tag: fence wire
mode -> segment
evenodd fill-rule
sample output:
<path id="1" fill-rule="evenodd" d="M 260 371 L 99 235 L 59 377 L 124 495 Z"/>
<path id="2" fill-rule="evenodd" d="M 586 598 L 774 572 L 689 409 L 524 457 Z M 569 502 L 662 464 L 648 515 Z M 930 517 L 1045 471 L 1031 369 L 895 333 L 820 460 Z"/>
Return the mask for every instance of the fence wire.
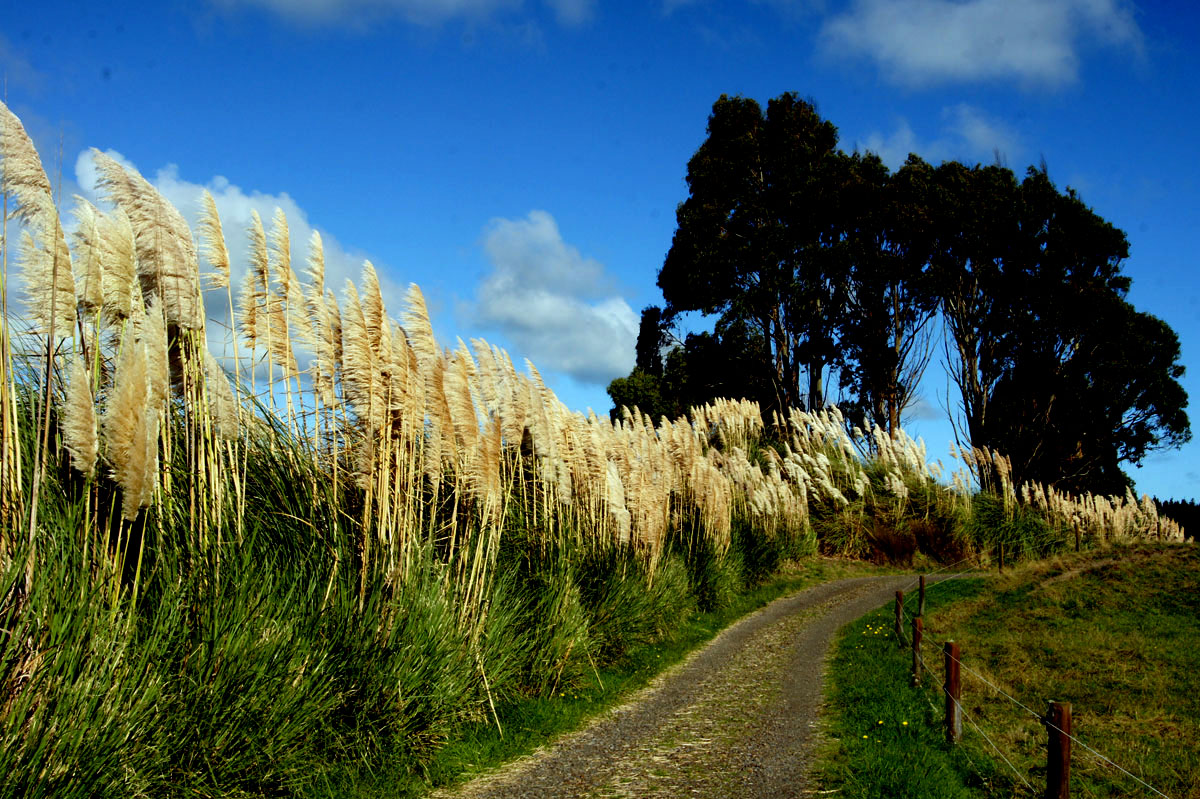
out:
<path id="1" fill-rule="evenodd" d="M 1167 795 L 1073 735 L 1048 722 L 1046 718 L 1015 698 L 960 659 L 946 654 L 964 670 L 995 693 L 1018 707 L 1048 728 L 1065 735 L 1073 744 L 1077 744 L 1095 757 L 1164 799 L 1171 799 Z M 970 717 L 960 702 L 953 700 L 970 724 L 987 742 L 996 752 L 1022 783 L 1034 791 L 1032 786 L 1016 769 L 1011 762 L 996 745 Z M 927 580 L 926 588 L 953 580 L 972 573 L 972 571 L 965 571 L 931 583 Z M 918 653 L 918 660 L 922 669 L 937 681 L 938 676 L 928 665 L 922 655 Z M 914 618 L 905 606 L 901 608 L 901 618 L 907 620 L 909 628 Z M 928 577 L 963 563 L 965 559 L 925 576 Z M 919 585 L 919 578 L 905 590 L 905 594 L 914 585 Z M 949 696 L 943 684 L 940 691 L 945 695 Z M 937 712 L 937 708 L 927 699 L 928 704 Z M 978 773 L 983 774 L 971 763 Z"/>

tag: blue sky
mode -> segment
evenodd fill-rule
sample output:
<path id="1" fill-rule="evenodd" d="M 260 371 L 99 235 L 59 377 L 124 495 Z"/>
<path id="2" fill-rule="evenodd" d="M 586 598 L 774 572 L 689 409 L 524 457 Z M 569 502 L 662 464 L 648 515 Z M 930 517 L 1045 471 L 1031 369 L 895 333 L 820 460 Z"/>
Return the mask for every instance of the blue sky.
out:
<path id="1" fill-rule="evenodd" d="M 7 105 L 23 120 L 65 196 L 92 191 L 88 146 L 112 152 L 139 169 L 191 218 L 202 187 L 215 194 L 235 256 L 252 207 L 267 219 L 276 205 L 286 210 L 298 248 L 315 227 L 326 238 L 332 286 L 357 276 L 364 257 L 379 269 L 393 311 L 409 281 L 422 286 L 441 338 L 480 336 L 534 362 L 568 406 L 607 411 L 606 382 L 631 367 L 638 312 L 661 299 L 654 282 L 674 232 L 674 209 L 686 196 L 686 162 L 703 140 L 711 104 L 722 92 L 767 100 L 789 90 L 811 99 L 840 132 L 843 149 L 873 149 L 896 167 L 911 150 L 932 161 L 1004 162 L 1019 172 L 1044 158 L 1057 185 L 1075 187 L 1093 209 L 1129 234 L 1133 304 L 1163 318 L 1181 335 L 1188 393 L 1200 398 L 1200 282 L 1193 262 L 1200 201 L 1200 171 L 1194 159 L 1200 14 L 1184 5 L 1106 0 L 648 0 L 639 3 L 569 0 L 167 0 L 126 12 L 95 3 L 10 3 L 0 19 L 0 63 Z M 1134 475 L 1140 491 L 1185 498 L 1200 494 L 1200 444 L 1153 456 Z M 944 376 L 935 362 L 909 426 L 937 457 L 948 449 Z"/>

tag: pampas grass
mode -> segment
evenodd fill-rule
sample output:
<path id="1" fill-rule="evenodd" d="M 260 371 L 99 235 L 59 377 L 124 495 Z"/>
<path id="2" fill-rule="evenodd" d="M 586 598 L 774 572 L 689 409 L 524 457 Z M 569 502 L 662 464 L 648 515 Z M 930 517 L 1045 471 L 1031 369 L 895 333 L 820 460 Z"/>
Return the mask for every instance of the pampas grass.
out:
<path id="1" fill-rule="evenodd" d="M 92 156 L 99 175 L 99 187 L 108 199 L 125 213 L 134 232 L 138 270 L 143 292 L 158 297 L 162 303 L 167 322 L 182 329 L 204 330 L 204 312 L 200 290 L 198 264 L 190 230 L 181 214 L 148 182 L 135 170 L 126 168 L 109 156 L 93 148 Z"/>
<path id="2" fill-rule="evenodd" d="M 77 355 L 69 360 L 67 385 L 63 404 L 62 425 L 65 447 L 70 454 L 73 467 L 89 478 L 95 469 L 99 446 L 97 424 L 91 385 L 91 376 L 81 357 Z"/>
<path id="3" fill-rule="evenodd" d="M 230 261 L 221 223 L 215 200 L 210 192 L 206 190 L 201 194 L 201 209 L 198 227 L 199 236 L 202 242 L 202 253 L 213 270 L 208 277 L 209 287 L 217 289 L 230 287 Z"/>
<path id="4" fill-rule="evenodd" d="M 21 234 L 19 264 L 25 296 L 26 314 L 34 333 L 58 339 L 74 336 L 75 312 L 77 302 L 70 258 L 64 245 L 58 248 L 47 247 L 43 236 L 36 236 L 27 229 Z M 51 232 L 51 241 L 56 242 L 62 231 L 54 228 Z"/>
<path id="5" fill-rule="evenodd" d="M 80 306 L 94 316 L 99 313 L 104 303 L 104 285 L 102 245 L 100 240 L 99 213 L 95 206 L 76 194 L 74 214 L 77 220 L 77 226 L 72 235 L 76 277 L 76 292 Z"/>
<path id="6" fill-rule="evenodd" d="M 158 408 L 152 401 L 152 380 L 146 346 L 129 335 L 124 343 L 103 419 L 105 457 L 115 481 L 122 491 L 121 516 L 127 520 L 135 520 L 140 509 L 148 504 L 152 489 L 156 460 Z"/>

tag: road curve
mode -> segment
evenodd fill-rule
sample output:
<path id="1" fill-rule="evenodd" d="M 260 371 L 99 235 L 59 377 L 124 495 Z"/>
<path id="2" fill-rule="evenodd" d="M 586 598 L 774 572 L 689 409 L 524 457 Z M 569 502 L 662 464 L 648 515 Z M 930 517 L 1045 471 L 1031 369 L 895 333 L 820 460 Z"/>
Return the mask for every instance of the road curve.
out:
<path id="1" fill-rule="evenodd" d="M 909 576 L 846 579 L 823 584 L 780 599 L 732 625 L 682 663 L 665 672 L 621 706 L 601 715 L 580 731 L 558 739 L 551 745 L 455 789 L 432 794 L 439 799 L 489 797 L 727 797 L 777 799 L 806 795 L 826 658 L 834 635 L 840 627 L 892 599 L 895 591 L 914 582 Z"/>

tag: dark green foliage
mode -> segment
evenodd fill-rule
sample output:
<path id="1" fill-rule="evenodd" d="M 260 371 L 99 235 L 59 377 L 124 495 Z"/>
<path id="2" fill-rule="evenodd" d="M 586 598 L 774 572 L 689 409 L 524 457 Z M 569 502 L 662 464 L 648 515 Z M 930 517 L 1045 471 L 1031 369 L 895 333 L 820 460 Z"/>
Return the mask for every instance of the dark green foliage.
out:
<path id="1" fill-rule="evenodd" d="M 974 447 L 989 447 L 1011 458 L 1014 484 L 1032 480 L 1076 493 L 1123 494 L 1130 483 L 1120 468 L 1156 450 L 1180 446 L 1191 438 L 1178 337 L 1164 321 L 1135 309 L 1126 299 L 1131 281 L 1121 270 L 1130 248 L 1124 233 L 1087 207 L 1073 190 L 1058 191 L 1045 167 L 1029 169 L 1022 180 L 1004 165 L 970 166 L 952 161 L 933 167 L 914 155 L 893 175 L 876 155 L 837 151 L 837 128 L 790 92 L 770 101 L 765 111 L 751 98 L 721 96 L 712 107 L 706 139 L 687 164 L 688 198 L 677 207 L 677 230 L 657 280 L 667 306 L 645 309 L 636 371 L 609 386 L 614 403 L 669 417 L 721 396 L 755 399 L 765 410 L 822 407 L 825 371 L 837 371 L 848 418 L 896 431 L 930 356 L 928 324 L 938 310 L 946 326 L 951 376 L 959 388 L 961 436 Z M 717 317 L 713 333 L 690 336 L 661 363 L 660 356 L 676 314 L 689 310 Z"/>
<path id="2" fill-rule="evenodd" d="M 1164 322 L 1134 309 L 1125 299 L 1131 281 L 1120 269 L 1130 250 L 1124 233 L 1091 211 L 1071 189 L 1060 194 L 1044 169 L 1030 168 L 1023 182 L 1005 167 L 970 168 L 948 162 L 937 169 L 932 203 L 938 232 L 931 270 L 956 358 L 953 375 L 959 389 L 970 443 L 999 450 L 1012 460 L 1014 484 L 1035 480 L 1067 490 L 1121 495 L 1128 484 L 1119 464 L 1140 462 L 1148 451 L 1184 444 L 1190 436 L 1177 337 Z"/>
<path id="3" fill-rule="evenodd" d="M 998 560 L 1003 546 L 1005 563 L 1012 564 L 1022 560 L 1042 558 L 1063 551 L 1074 544 L 1074 535 L 1067 530 L 1054 528 L 1040 515 L 1028 508 L 1020 506 L 1006 507 L 1000 497 L 980 492 L 972 499 L 970 516 L 965 525 L 965 534 L 994 559 Z"/>
<path id="4" fill-rule="evenodd" d="M 763 340 L 741 323 L 721 321 L 713 332 L 689 333 L 682 344 L 672 348 L 660 362 L 657 376 L 637 365 L 628 377 L 614 379 L 607 388 L 614 407 L 610 414 L 614 420 L 620 418 L 621 407 L 636 407 L 656 421 L 664 417 L 672 420 L 685 416 L 691 407 L 700 406 L 720 397 L 741 397 L 759 402 L 761 407 L 770 409 L 776 402 L 772 377 L 767 367 L 766 349 Z"/>
<path id="5" fill-rule="evenodd" d="M 1189 538 L 1193 539 L 1200 530 L 1200 510 L 1197 506 L 1195 500 L 1160 500 L 1155 498 L 1155 503 L 1160 515 L 1166 516 L 1181 525 Z"/>
<path id="6" fill-rule="evenodd" d="M 753 587 L 762 583 L 776 573 L 784 559 L 794 556 L 783 536 L 771 536 L 759 529 L 748 520 L 740 519 L 733 526 L 731 547 L 741 554 L 742 582 L 748 587 Z"/>
<path id="7" fill-rule="evenodd" d="M 685 415 L 685 410 L 679 400 L 664 383 L 663 378 L 643 371 L 636 367 L 627 377 L 616 378 L 609 383 L 607 392 L 613 404 L 610 414 L 612 421 L 620 420 L 624 409 L 637 409 L 655 421 L 665 416 L 671 420 Z"/>
<path id="8" fill-rule="evenodd" d="M 714 543 L 707 537 L 686 530 L 672 535 L 667 550 L 681 558 L 686 568 L 690 589 L 696 598 L 698 608 L 703 612 L 713 612 L 728 607 L 745 587 L 744 576 L 743 553 L 737 548 L 732 546 L 723 553 L 718 551 Z"/>
<path id="9" fill-rule="evenodd" d="M 663 372 L 663 362 L 662 353 L 670 337 L 670 319 L 664 319 L 662 308 L 650 304 L 642 310 L 636 347 L 635 369 L 654 377 L 661 377 Z"/>
<path id="10" fill-rule="evenodd" d="M 937 297 L 928 279 L 927 266 L 932 253 L 934 230 L 928 199 L 933 169 L 916 156 L 910 156 L 906 164 L 893 176 L 876 155 L 855 155 L 842 157 L 842 187 L 838 194 L 839 209 L 850 227 L 838 248 L 840 266 L 838 302 L 827 317 L 838 329 L 840 384 L 850 397 L 841 408 L 853 420 L 864 419 L 890 433 L 900 429 L 903 411 L 916 397 L 916 388 L 930 357 L 928 326 L 936 309 Z"/>
<path id="11" fill-rule="evenodd" d="M 690 593 L 687 571 L 681 559 L 675 556 L 665 556 L 657 566 L 652 579 L 648 579 L 646 566 L 617 549 L 585 557 L 576 569 L 583 605 L 587 613 L 589 642 L 599 663 L 608 664 L 622 660 L 631 649 L 651 645 L 667 637 L 678 621 L 696 610 L 696 598 Z"/>
<path id="12" fill-rule="evenodd" d="M 744 324 L 751 340 L 761 341 L 773 387 L 773 407 L 820 407 L 824 399 L 823 373 L 836 358 L 833 335 L 825 317 L 833 301 L 831 245 L 841 234 L 842 219 L 832 210 L 831 193 L 837 191 L 831 168 L 836 159 L 837 129 L 818 115 L 813 105 L 789 93 L 770 101 L 765 112 L 753 99 L 723 96 L 714 105 L 708 124 L 708 137 L 688 163 L 689 198 L 677 208 L 678 228 L 657 280 L 670 312 L 695 310 L 720 315 L 723 324 Z M 801 373 L 808 375 L 807 392 L 800 392 Z"/>

